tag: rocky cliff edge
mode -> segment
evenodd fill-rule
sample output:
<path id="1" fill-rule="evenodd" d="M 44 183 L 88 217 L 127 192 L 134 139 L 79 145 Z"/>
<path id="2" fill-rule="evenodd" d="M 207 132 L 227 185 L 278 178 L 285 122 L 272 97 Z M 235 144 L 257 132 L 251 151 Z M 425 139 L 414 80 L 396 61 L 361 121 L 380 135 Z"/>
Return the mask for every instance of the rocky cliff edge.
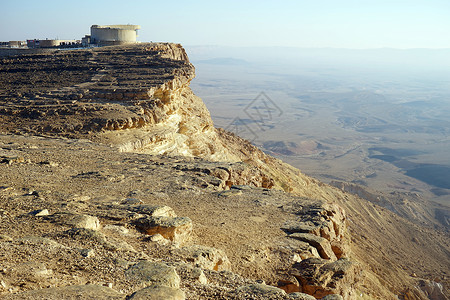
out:
<path id="1" fill-rule="evenodd" d="M 441 282 L 447 282 L 449 244 L 444 234 L 419 227 L 377 206 L 304 175 L 298 170 L 262 152 L 248 142 L 224 130 L 215 128 L 204 104 L 188 87 L 195 71 L 181 45 L 160 43 L 19 56 L 2 59 L 0 70 L 1 167 L 2 232 L 0 248 L 5 258 L 1 275 L 1 286 L 4 297 L 27 298 L 84 295 L 88 298 L 101 295 L 119 299 L 155 296 L 177 299 L 217 298 L 254 299 L 321 299 L 396 299 L 426 299 L 434 293 L 445 298 Z M 426 266 L 409 257 L 410 255 L 427 262 Z"/>

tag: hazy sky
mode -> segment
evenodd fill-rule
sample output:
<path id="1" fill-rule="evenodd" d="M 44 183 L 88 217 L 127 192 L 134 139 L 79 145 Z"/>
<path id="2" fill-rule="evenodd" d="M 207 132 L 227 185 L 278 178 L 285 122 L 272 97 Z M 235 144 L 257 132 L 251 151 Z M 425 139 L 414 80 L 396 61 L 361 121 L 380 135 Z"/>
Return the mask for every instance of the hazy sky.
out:
<path id="1" fill-rule="evenodd" d="M 0 19 L 0 41 L 41 38 L 79 39 L 88 33 L 92 24 L 138 24 L 142 26 L 139 36 L 140 41 L 164 41 L 177 42 L 187 45 L 264 46 L 325 47 L 352 48 L 377 48 L 381 47 L 404 48 L 450 48 L 450 0 L 273 0 L 230 0 L 226 1 L 196 0 L 185 1 L 177 0 L 166 1 L 140 0 L 136 1 L 96 0 L 13 0 L 0 0 L 2 15 Z"/>

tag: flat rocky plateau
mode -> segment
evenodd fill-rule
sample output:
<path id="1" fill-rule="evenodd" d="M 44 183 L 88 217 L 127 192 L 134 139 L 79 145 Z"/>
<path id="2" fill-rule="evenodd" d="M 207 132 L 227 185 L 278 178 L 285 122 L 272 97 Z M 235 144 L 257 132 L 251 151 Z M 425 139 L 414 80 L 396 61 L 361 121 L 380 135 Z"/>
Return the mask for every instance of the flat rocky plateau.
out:
<path id="1" fill-rule="evenodd" d="M 377 205 L 303 175 L 300 171 L 260 151 L 248 142 L 226 131 L 214 128 L 207 109 L 188 87 L 195 73 L 182 46 L 174 44 L 141 44 L 133 46 L 67 51 L 3 58 L 0 67 L 0 292 L 4 299 L 319 299 L 448 299 L 450 257 L 448 233 L 443 229 L 419 226 Z"/>

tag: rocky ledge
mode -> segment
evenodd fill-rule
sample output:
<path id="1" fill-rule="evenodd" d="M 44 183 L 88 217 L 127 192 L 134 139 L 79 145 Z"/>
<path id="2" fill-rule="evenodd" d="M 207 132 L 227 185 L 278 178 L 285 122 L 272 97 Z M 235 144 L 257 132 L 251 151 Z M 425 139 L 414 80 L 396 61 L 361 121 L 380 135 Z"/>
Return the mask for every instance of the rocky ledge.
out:
<path id="1" fill-rule="evenodd" d="M 10 132 L 54 135 L 72 137 L 90 136 L 94 140 L 115 145 L 121 151 L 138 151 L 150 153 L 209 157 L 216 160 L 224 160 L 231 158 L 218 140 L 208 111 L 201 100 L 193 94 L 189 87 L 190 81 L 194 78 L 195 70 L 182 47 L 176 44 L 143 44 L 138 46 L 118 47 L 105 47 L 88 50 L 62 51 L 51 54 L 27 55 L 2 60 L 0 71 L 0 79 L 3 83 L 0 92 L 0 111 L 3 121 L 1 127 Z M 124 134 L 125 129 L 135 129 Z"/>
<path id="2" fill-rule="evenodd" d="M 0 252 L 3 256 L 1 275 L 1 294 L 8 299 L 32 299 L 36 298 L 57 299 L 79 297 L 86 298 L 138 299 L 149 297 L 161 297 L 165 299 L 268 299 L 308 299 L 306 293 L 322 297 L 330 294 L 353 295 L 356 285 L 348 280 L 356 275 L 354 271 L 346 271 L 350 275 L 332 279 L 334 287 L 319 281 L 323 276 L 299 273 L 298 263 L 317 265 L 315 259 L 329 263 L 333 262 L 354 265 L 347 259 L 345 214 L 338 206 L 317 200 L 298 197 L 282 192 L 243 184 L 227 187 L 223 182 L 221 170 L 242 168 L 241 163 L 223 163 L 177 157 L 155 156 L 118 152 L 109 147 L 81 140 L 2 135 L 0 144 L 2 184 L 0 188 L 1 218 Z"/>

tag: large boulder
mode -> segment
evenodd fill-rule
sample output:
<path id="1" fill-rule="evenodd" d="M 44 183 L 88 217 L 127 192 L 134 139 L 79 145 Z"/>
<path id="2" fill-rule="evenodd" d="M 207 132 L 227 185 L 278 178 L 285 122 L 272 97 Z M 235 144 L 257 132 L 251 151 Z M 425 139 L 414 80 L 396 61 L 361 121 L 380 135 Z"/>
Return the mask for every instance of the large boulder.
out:
<path id="1" fill-rule="evenodd" d="M 169 266 L 163 263 L 159 262 L 142 261 L 130 267 L 125 273 L 128 279 L 137 283 L 138 285 L 147 287 L 153 285 L 158 285 L 170 287 L 175 288 L 179 288 L 180 284 L 180 278 L 176 271 L 174 267 Z"/>
<path id="2" fill-rule="evenodd" d="M 63 225 L 69 226 L 73 228 L 80 228 L 94 230 L 100 230 L 100 223 L 98 218 L 94 216 L 87 215 L 67 212 L 60 212 L 52 215 L 49 215 L 45 217 L 53 222 Z"/>
<path id="3" fill-rule="evenodd" d="M 146 216 L 136 220 L 134 223 L 139 230 L 146 234 L 150 235 L 161 234 L 165 238 L 177 243 L 181 244 L 187 240 L 190 236 L 193 227 L 191 219 L 186 217 L 168 217 L 162 216 L 158 217 Z"/>

